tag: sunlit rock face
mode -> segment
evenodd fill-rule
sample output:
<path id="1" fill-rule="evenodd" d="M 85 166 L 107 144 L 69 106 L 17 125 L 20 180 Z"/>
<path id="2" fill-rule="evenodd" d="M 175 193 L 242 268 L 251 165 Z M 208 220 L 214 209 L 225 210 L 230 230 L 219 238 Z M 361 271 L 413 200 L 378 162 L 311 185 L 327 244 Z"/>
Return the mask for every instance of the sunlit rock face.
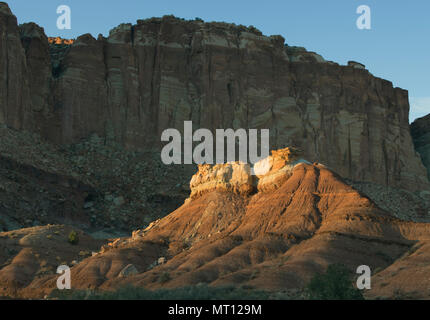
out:
<path id="1" fill-rule="evenodd" d="M 249 195 L 259 191 L 267 192 L 275 190 L 287 180 L 292 174 L 293 169 L 298 165 L 302 163 L 311 164 L 308 162 L 299 158 L 300 151 L 295 148 L 286 148 L 272 151 L 272 155 L 256 163 L 254 167 L 254 173 L 251 169 L 251 165 L 239 162 L 232 162 L 224 164 L 208 165 L 210 164 L 199 165 L 198 171 L 192 178 L 190 182 L 191 193 L 190 198 L 193 199 L 213 191 L 234 193 L 240 195 Z"/>
<path id="2" fill-rule="evenodd" d="M 286 46 L 281 36 L 264 36 L 257 29 L 223 23 L 205 23 L 199 20 L 186 21 L 169 16 L 138 21 L 135 25 L 123 24 L 113 29 L 107 38 L 100 36 L 96 39 L 89 34 L 78 37 L 73 43 L 55 39 L 49 41 L 41 29 L 31 25 L 18 26 L 7 5 L 2 3 L 0 10 L 0 122 L 17 129 L 24 129 L 35 132 L 56 143 L 73 143 L 93 133 L 131 149 L 157 149 L 161 146 L 160 135 L 167 128 L 175 128 L 181 131 L 185 120 L 192 120 L 194 128 L 206 128 L 212 130 L 219 128 L 270 129 L 270 143 L 273 150 L 293 145 L 303 150 L 303 158 L 311 162 L 324 163 L 344 177 L 411 189 L 423 189 L 429 186 L 425 169 L 414 150 L 408 123 L 409 104 L 407 91 L 393 87 L 391 82 L 372 76 L 368 71 L 355 65 L 341 66 L 303 48 Z"/>
<path id="3" fill-rule="evenodd" d="M 75 40 L 73 39 L 64 39 L 60 37 L 48 37 L 48 40 L 50 44 L 61 45 L 69 45 L 73 44 Z"/>
<path id="4" fill-rule="evenodd" d="M 272 150 L 272 155 L 267 158 L 262 160 L 256 164 L 255 172 L 257 173 L 258 181 L 256 185 L 259 192 L 270 192 L 279 188 L 292 174 L 295 167 L 301 164 L 310 164 L 309 162 L 301 158 L 302 152 L 296 148 L 290 147 L 278 150 Z"/>
<path id="5" fill-rule="evenodd" d="M 193 176 L 190 183 L 191 193 L 191 199 L 211 191 L 232 192 L 239 194 L 250 194 L 254 189 L 254 180 L 251 174 L 249 165 L 238 162 L 232 162 L 226 164 L 209 165 L 207 164 L 199 166 L 198 172 Z"/>

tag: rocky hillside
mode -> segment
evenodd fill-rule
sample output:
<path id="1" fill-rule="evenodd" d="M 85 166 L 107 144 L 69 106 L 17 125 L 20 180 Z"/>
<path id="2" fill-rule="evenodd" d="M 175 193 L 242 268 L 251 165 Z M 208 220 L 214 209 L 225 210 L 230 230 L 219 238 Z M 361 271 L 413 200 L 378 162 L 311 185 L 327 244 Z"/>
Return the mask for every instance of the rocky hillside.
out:
<path id="1" fill-rule="evenodd" d="M 80 258 L 71 270 L 74 289 L 98 288 L 103 289 L 114 289 L 131 284 L 151 289 L 179 287 L 204 283 L 212 286 L 231 285 L 275 291 L 288 290 L 300 290 L 313 275 L 333 263 L 343 263 L 352 269 L 363 264 L 370 266 L 374 274 L 372 289 L 366 293 L 372 298 L 391 297 L 397 294 L 398 284 L 405 281 L 405 277 L 391 281 L 397 266 L 423 264 L 430 259 L 425 249 L 430 233 L 430 224 L 401 221 L 378 207 L 369 199 L 347 184 L 337 175 L 321 164 L 311 164 L 299 159 L 289 159 L 290 151 L 286 149 L 274 153 L 270 159 L 271 170 L 265 176 L 251 177 L 248 170 L 239 164 L 228 164 L 217 168 L 201 167 L 192 180 L 191 197 L 179 208 L 164 218 L 153 223 L 145 229 L 134 231 L 132 237 L 120 238 L 103 246 L 89 257 Z M 0 282 L 7 280 L 14 284 L 15 294 L 24 297 L 41 297 L 55 289 L 56 275 L 40 272 L 36 265 L 25 281 L 18 282 L 18 274 L 9 272 L 13 267 L 13 259 L 0 273 Z M 403 293 L 422 298 L 428 298 L 428 290 L 413 290 L 418 286 L 423 286 L 421 277 L 408 277 L 408 286 L 402 286 Z M 215 172 L 225 178 L 216 185 L 212 184 Z M 8 233 L 0 235 L 0 241 L 11 241 Z M 34 237 L 33 247 L 37 241 L 46 241 L 46 236 Z M 58 239 L 64 246 L 68 243 L 63 239 Z"/>
<path id="2" fill-rule="evenodd" d="M 127 151 L 115 144 L 109 144 L 95 135 L 76 144 L 59 146 L 48 143 L 37 135 L 0 127 L 0 231 L 9 231 L 27 227 L 55 224 L 67 224 L 91 232 L 114 234 L 118 232 L 126 232 L 146 226 L 152 221 L 163 217 L 180 206 L 189 193 L 189 180 L 195 170 L 194 165 L 166 166 L 162 164 L 159 152 Z"/>
<path id="3" fill-rule="evenodd" d="M 48 226 L 28 228 L 15 231 L 5 232 L 0 233 L 0 296 L 15 296 L 18 290 L 32 282 L 34 278 L 48 275 L 55 274 L 59 265 L 74 265 L 91 255 L 93 250 L 97 250 L 105 242 L 100 240 L 96 240 L 81 231 L 75 231 L 80 242 L 73 245 L 68 242 L 68 236 L 73 229 L 69 227 L 60 225 L 48 225 Z"/>
<path id="4" fill-rule="evenodd" d="M 74 41 L 49 40 L 42 29 L 33 23 L 18 26 L 16 19 L 4 2 L 0 4 L 0 122 L 12 128 L 28 130 L 56 143 L 74 143 L 95 133 L 104 139 L 113 141 L 133 150 L 159 149 L 161 132 L 167 128 L 183 128 L 183 120 L 192 120 L 195 128 L 269 128 L 271 132 L 271 146 L 277 148 L 293 145 L 304 150 L 306 159 L 323 163 L 333 168 L 344 177 L 413 190 L 428 188 L 429 184 L 421 161 L 414 151 L 408 124 L 409 103 L 407 91 L 393 87 L 391 82 L 374 77 L 361 64 L 352 62 L 347 66 L 340 66 L 302 48 L 287 46 L 281 36 L 264 36 L 255 28 L 223 23 L 205 23 L 199 20 L 187 21 L 170 16 L 137 21 L 136 25 L 124 24 L 112 30 L 107 38 L 100 35 L 97 39 L 88 34 L 80 36 Z"/>

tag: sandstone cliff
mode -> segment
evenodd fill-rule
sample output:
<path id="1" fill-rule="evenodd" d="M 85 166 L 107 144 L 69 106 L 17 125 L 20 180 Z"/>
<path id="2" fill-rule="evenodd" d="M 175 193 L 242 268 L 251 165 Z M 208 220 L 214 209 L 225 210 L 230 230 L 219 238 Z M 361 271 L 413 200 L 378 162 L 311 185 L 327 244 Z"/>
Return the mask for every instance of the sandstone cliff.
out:
<path id="1" fill-rule="evenodd" d="M 421 156 L 423 163 L 427 169 L 429 180 L 430 178 L 430 114 L 426 116 L 418 119 L 414 121 L 411 125 L 411 132 L 416 149 Z"/>
<path id="2" fill-rule="evenodd" d="M 271 148 L 278 148 L 293 145 L 303 149 L 305 159 L 326 164 L 345 177 L 415 190 L 429 187 L 424 167 L 414 151 L 408 124 L 409 103 L 407 91 L 393 87 L 391 82 L 377 78 L 355 63 L 345 66 L 326 61 L 316 53 L 308 52 L 303 48 L 286 46 L 281 36 L 263 36 L 257 29 L 223 23 L 205 23 L 199 20 L 186 21 L 169 16 L 138 21 L 136 25 L 124 24 L 112 30 L 107 38 L 100 36 L 96 39 L 88 34 L 80 36 L 73 42 L 49 41 L 41 28 L 33 24 L 17 25 L 16 20 L 5 3 L 0 3 L 0 122 L 17 129 L 30 130 L 56 143 L 73 143 L 93 133 L 132 149 L 159 148 L 161 132 L 168 127 L 182 129 L 184 120 L 192 120 L 196 128 L 269 128 L 271 132 Z"/>

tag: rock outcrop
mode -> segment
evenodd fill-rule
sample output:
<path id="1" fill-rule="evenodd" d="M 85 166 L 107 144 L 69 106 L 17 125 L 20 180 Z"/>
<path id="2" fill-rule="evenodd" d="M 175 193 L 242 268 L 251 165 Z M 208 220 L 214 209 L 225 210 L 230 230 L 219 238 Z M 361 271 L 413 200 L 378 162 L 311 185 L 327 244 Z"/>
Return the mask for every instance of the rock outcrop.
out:
<path id="1" fill-rule="evenodd" d="M 235 162 L 224 164 L 208 165 L 210 164 L 199 165 L 198 171 L 192 178 L 190 184 L 191 194 L 189 199 L 194 199 L 203 195 L 203 194 L 215 191 L 220 192 L 227 192 L 242 195 L 249 195 L 261 191 L 268 191 L 276 189 L 291 175 L 294 166 L 305 161 L 298 158 L 301 152 L 294 148 L 289 147 L 279 150 L 273 150 L 272 155 L 256 163 L 254 168 L 255 174 L 251 171 L 250 165 L 240 162 Z"/>
<path id="2" fill-rule="evenodd" d="M 426 166 L 429 179 L 430 179 L 430 114 L 426 116 L 418 119 L 414 121 L 411 125 L 411 132 L 416 149 L 420 155 L 422 159 L 424 165 Z"/>
<path id="3" fill-rule="evenodd" d="M 234 163 L 218 164 L 214 166 L 208 165 L 210 164 L 199 165 L 198 171 L 192 178 L 190 184 L 191 194 L 190 198 L 194 198 L 200 196 L 205 193 L 213 191 L 218 191 L 231 192 L 239 194 L 248 194 L 254 192 L 254 178 L 251 174 L 249 165 L 238 162 L 232 162 Z"/>
<path id="4" fill-rule="evenodd" d="M 123 24 L 113 29 L 107 38 L 100 35 L 97 39 L 88 34 L 80 36 L 73 42 L 49 41 L 42 29 L 31 23 L 17 27 L 16 20 L 5 3 L 0 3 L 0 122 L 17 129 L 24 129 L 38 133 L 55 143 L 73 143 L 93 133 L 132 149 L 159 148 L 161 132 L 168 127 L 182 130 L 184 120 L 192 120 L 195 128 L 270 128 L 271 148 L 283 148 L 289 145 L 299 146 L 309 161 L 324 163 L 345 177 L 409 189 L 421 189 L 430 187 L 420 158 L 414 152 L 408 124 L 409 105 L 407 91 L 393 87 L 391 82 L 374 77 L 357 63 L 347 66 L 325 61 L 322 57 L 303 48 L 286 46 L 281 36 L 264 36 L 257 29 L 223 23 L 205 23 L 199 20 L 186 21 L 170 16 L 138 21 L 136 25 Z"/>

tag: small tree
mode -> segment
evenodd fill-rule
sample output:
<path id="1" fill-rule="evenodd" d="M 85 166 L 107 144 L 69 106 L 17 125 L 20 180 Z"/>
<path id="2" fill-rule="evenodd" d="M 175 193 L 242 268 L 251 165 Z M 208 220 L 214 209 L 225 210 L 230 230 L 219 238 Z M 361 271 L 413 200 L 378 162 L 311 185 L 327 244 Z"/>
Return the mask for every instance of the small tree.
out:
<path id="1" fill-rule="evenodd" d="M 333 264 L 328 267 L 326 272 L 322 274 L 316 274 L 307 286 L 306 290 L 310 299 L 315 300 L 363 300 L 364 298 L 361 292 L 353 286 L 351 273 L 347 267 L 341 264 Z"/>
<path id="2" fill-rule="evenodd" d="M 68 242 L 73 245 L 75 245 L 79 243 L 79 237 L 76 231 L 71 231 L 68 237 Z"/>

